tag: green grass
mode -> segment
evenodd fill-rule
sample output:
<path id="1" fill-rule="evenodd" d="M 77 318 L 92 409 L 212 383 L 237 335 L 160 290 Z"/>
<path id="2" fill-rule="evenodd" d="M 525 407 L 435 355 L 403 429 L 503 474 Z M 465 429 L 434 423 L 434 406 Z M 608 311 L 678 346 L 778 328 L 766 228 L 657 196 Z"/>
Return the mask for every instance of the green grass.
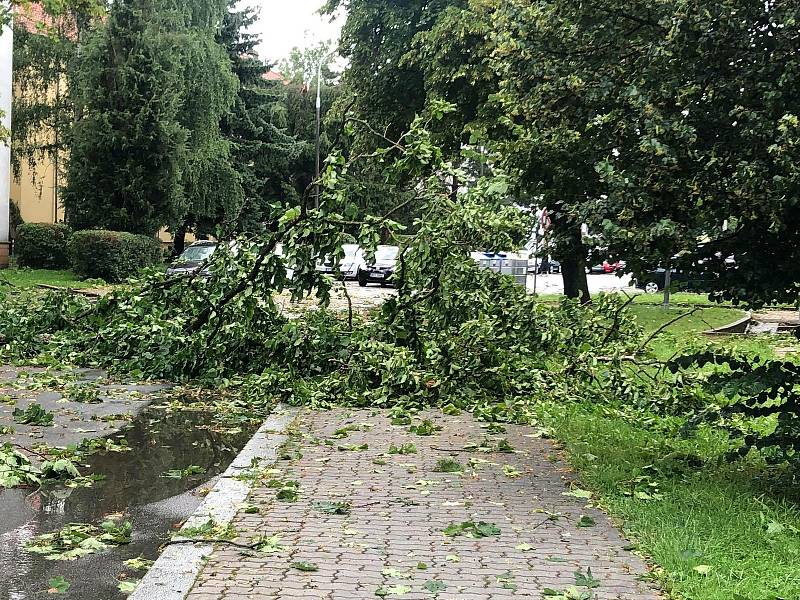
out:
<path id="1" fill-rule="evenodd" d="M 77 275 L 70 271 L 66 270 L 20 269 L 7 269 L 0 271 L 0 283 L 6 281 L 15 287 L 24 288 L 31 288 L 41 284 L 62 287 L 80 288 L 97 287 L 106 284 L 97 280 L 81 280 Z"/>
<path id="2" fill-rule="evenodd" d="M 743 317 L 745 313 L 741 310 L 723 307 L 703 308 L 674 307 L 666 308 L 660 305 L 651 305 L 634 303 L 629 308 L 630 313 L 635 316 L 638 323 L 644 328 L 646 333 L 651 333 L 672 320 L 682 315 L 687 315 L 669 325 L 665 331 L 677 335 L 707 330 L 729 324 Z"/>
<path id="3" fill-rule="evenodd" d="M 721 458 L 726 446 L 722 439 L 706 431 L 694 439 L 682 440 L 674 434 L 644 429 L 628 422 L 620 416 L 596 407 L 558 405 L 543 411 L 542 417 L 565 447 L 586 485 L 598 493 L 602 504 L 614 516 L 622 521 L 625 532 L 638 543 L 639 550 L 658 566 L 657 576 L 673 597 L 694 600 L 758 600 L 800 598 L 800 512 L 795 499 L 781 494 L 792 489 L 789 478 L 779 470 L 771 471 L 756 459 L 730 465 Z M 624 494 L 628 481 L 648 472 L 642 469 L 675 450 L 705 457 L 706 464 L 697 470 L 690 467 L 678 473 L 662 472 L 653 476 L 661 499 L 648 501 L 634 499 Z M 711 566 L 710 572 L 704 575 L 693 568 L 701 565 Z"/>
<path id="4" fill-rule="evenodd" d="M 680 419 L 637 414 L 627 414 L 609 407 L 556 403 L 539 407 L 541 422 L 550 427 L 569 455 L 585 486 L 596 493 L 598 502 L 618 521 L 655 568 L 655 575 L 671 597 L 689 600 L 761 600 L 800 599 L 800 490 L 785 467 L 768 467 L 756 453 L 734 464 L 724 459 L 730 445 L 724 433 L 702 428 L 697 435 L 685 440 L 679 433 Z M 774 347 L 793 345 L 797 339 L 775 336 L 706 338 L 699 332 L 733 322 L 745 314 L 736 308 L 702 308 L 666 328 L 649 346 L 657 358 L 666 359 L 678 350 L 711 340 L 713 344 L 757 352 L 764 357 L 774 354 Z M 667 309 L 652 304 L 634 304 L 629 310 L 648 335 L 678 315 L 690 312 L 688 307 Z M 630 496 L 631 480 L 644 475 L 657 484 L 658 500 L 643 500 Z M 701 458 L 702 466 L 680 461 L 660 465 L 661 459 L 675 452 Z"/>

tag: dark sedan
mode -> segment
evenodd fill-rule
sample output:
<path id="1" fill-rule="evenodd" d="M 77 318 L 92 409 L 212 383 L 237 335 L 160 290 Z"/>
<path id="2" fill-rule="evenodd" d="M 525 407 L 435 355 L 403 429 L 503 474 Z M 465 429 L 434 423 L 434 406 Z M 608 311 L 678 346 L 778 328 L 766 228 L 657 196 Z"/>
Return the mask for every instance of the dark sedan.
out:
<path id="1" fill-rule="evenodd" d="M 672 269 L 670 277 L 670 288 L 674 290 L 699 292 L 703 292 L 707 291 L 708 286 L 706 281 L 693 277 L 678 269 Z M 647 293 L 654 294 L 664 290 L 666 279 L 666 269 L 662 268 L 658 268 L 645 274 L 642 278 L 637 278 L 634 283 L 637 288 L 642 289 Z"/>
<path id="2" fill-rule="evenodd" d="M 363 287 L 370 283 L 378 283 L 383 286 L 392 284 L 391 280 L 394 274 L 399 253 L 399 247 L 395 246 L 381 245 L 376 250 L 374 261 L 368 264 L 359 267 L 357 278 L 359 285 Z"/>
<path id="3" fill-rule="evenodd" d="M 212 256 L 217 249 L 218 243 L 213 241 L 196 241 L 185 249 L 183 253 L 167 268 L 166 273 L 167 277 L 192 275 L 198 272 Z M 207 271 L 200 276 L 208 276 Z"/>

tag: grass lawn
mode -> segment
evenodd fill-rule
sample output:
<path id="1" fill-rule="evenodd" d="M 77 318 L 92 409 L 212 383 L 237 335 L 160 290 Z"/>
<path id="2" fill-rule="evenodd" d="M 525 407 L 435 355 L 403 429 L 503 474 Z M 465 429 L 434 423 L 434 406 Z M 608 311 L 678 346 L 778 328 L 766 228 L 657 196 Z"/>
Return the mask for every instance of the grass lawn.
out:
<path id="1" fill-rule="evenodd" d="M 61 287 L 81 288 L 96 287 L 101 286 L 106 284 L 97 280 L 81 280 L 72 272 L 68 270 L 20 269 L 13 269 L 0 270 L 0 284 L 5 281 L 16 287 L 23 288 L 30 288 L 42 284 Z"/>
<path id="2" fill-rule="evenodd" d="M 755 458 L 735 464 L 727 464 L 722 457 L 724 442 L 707 432 L 695 439 L 682 440 L 672 431 L 648 430 L 629 422 L 623 417 L 596 407 L 562 405 L 542 413 L 543 421 L 554 429 L 555 436 L 564 446 L 586 485 L 599 495 L 601 505 L 620 521 L 624 530 L 638 545 L 638 550 L 658 566 L 656 576 L 673 597 L 691 600 L 786 600 L 800 598 L 800 513 L 796 498 L 789 497 L 792 487 L 788 477 L 781 479 L 781 471 L 772 472 Z M 704 456 L 706 464 L 699 469 L 688 467 L 681 471 L 651 474 L 644 468 L 676 450 Z M 644 475 L 657 484 L 658 499 L 646 501 L 626 496 L 631 480 Z"/>
<path id="3" fill-rule="evenodd" d="M 563 445 L 586 486 L 596 493 L 602 506 L 620 522 L 625 532 L 636 542 L 638 550 L 656 566 L 654 573 L 671 598 L 691 600 L 800 600 L 800 488 L 785 467 L 768 467 L 757 454 L 732 464 L 724 459 L 729 446 L 726 436 L 714 430 L 702 430 L 693 438 L 683 439 L 676 419 L 655 416 L 646 422 L 610 407 L 555 404 L 540 407 L 540 417 Z M 699 331 L 731 322 L 743 315 L 739 310 L 721 307 L 703 309 L 671 325 L 651 345 L 656 355 L 662 358 L 670 357 L 680 345 L 696 343 Z M 631 311 L 647 332 L 651 332 L 688 309 L 634 305 Z M 762 338 L 724 339 L 718 343 L 746 345 L 748 349 L 770 349 L 771 344 L 786 341 L 766 336 Z M 665 456 L 676 452 L 703 458 L 702 467 L 682 461 L 660 462 Z M 653 500 L 634 499 L 630 490 L 649 489 Z"/>

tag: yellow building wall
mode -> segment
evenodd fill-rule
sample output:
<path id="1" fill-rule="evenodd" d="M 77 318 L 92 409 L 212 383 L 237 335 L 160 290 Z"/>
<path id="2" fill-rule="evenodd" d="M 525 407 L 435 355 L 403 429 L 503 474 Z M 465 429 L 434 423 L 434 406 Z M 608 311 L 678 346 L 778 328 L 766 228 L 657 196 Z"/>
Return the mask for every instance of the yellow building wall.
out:
<path id="1" fill-rule="evenodd" d="M 49 161 L 38 161 L 33 172 L 27 164 L 23 164 L 21 170 L 19 178 L 12 180 L 11 189 L 11 199 L 19 208 L 23 222 L 36 222 L 51 223 L 64 220 L 64 210 L 58 203 L 58 193 L 54 165 Z"/>

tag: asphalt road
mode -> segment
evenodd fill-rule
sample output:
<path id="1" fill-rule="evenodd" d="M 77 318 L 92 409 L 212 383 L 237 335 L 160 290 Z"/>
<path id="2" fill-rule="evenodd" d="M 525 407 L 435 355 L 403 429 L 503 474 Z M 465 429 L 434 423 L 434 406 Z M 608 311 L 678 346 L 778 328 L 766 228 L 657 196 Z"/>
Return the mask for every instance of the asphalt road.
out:
<path id="1" fill-rule="evenodd" d="M 620 277 L 615 274 L 588 274 L 587 279 L 590 293 L 594 294 L 602 292 L 614 292 L 622 290 L 634 291 L 631 275 L 624 275 Z M 546 275 L 538 275 L 536 279 L 536 292 L 539 294 L 564 294 L 562 274 L 548 274 Z M 527 287 L 529 291 L 533 292 L 534 288 L 534 279 L 533 275 L 529 275 L 527 283 Z"/>

